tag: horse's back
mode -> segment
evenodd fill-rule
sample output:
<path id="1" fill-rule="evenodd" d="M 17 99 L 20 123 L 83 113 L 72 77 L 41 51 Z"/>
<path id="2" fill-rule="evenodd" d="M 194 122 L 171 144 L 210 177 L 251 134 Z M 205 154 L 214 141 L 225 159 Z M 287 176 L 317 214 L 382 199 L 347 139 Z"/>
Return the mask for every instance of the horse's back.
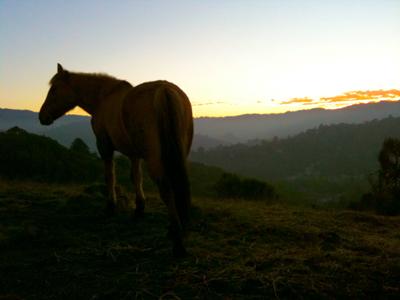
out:
<path id="1" fill-rule="evenodd" d="M 177 126 L 176 139 L 179 139 L 184 147 L 184 151 L 186 155 L 189 153 L 193 135 L 193 121 L 190 101 L 184 92 L 177 86 L 167 81 L 154 81 L 140 84 L 132 89 L 124 98 L 122 115 L 125 126 L 133 142 L 135 148 L 139 149 L 144 159 L 147 156 L 160 156 L 160 122 L 168 122 L 170 119 Z"/>

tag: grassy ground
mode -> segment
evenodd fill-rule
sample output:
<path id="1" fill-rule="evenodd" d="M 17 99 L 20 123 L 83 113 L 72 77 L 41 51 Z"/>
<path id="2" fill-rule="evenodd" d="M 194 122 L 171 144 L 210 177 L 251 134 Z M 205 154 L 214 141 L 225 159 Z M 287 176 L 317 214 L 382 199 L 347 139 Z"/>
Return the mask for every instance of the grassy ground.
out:
<path id="1" fill-rule="evenodd" d="M 177 260 L 172 258 L 170 244 L 166 237 L 167 217 L 165 207 L 157 197 L 149 197 L 146 216 L 137 220 L 125 212 L 110 218 L 102 216 L 103 202 L 102 195 L 94 189 L 85 192 L 85 186 L 50 186 L 42 184 L 0 182 L 0 299 L 219 299 L 360 298 L 398 298 L 400 294 L 400 217 L 381 217 L 366 213 L 306 209 L 259 202 L 203 199 L 194 199 L 193 226 L 187 245 L 191 254 L 187 259 Z"/>

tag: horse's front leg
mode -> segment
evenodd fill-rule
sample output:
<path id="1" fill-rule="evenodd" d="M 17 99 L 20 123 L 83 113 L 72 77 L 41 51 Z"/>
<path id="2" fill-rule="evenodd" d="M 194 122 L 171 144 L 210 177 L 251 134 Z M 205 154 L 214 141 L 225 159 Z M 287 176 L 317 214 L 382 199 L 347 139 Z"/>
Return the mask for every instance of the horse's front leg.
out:
<path id="1" fill-rule="evenodd" d="M 139 216 L 143 215 L 145 206 L 145 198 L 142 185 L 142 178 L 141 160 L 136 158 L 131 158 L 131 179 L 133 183 L 135 191 L 135 202 L 136 204 L 135 215 Z"/>
<path id="2" fill-rule="evenodd" d="M 108 215 L 111 215 L 115 213 L 117 200 L 115 188 L 115 184 L 114 165 L 113 156 L 114 150 L 111 141 L 106 134 L 102 134 L 101 132 L 96 134 L 96 142 L 99 153 L 104 163 L 105 181 L 106 186 L 107 190 L 107 196 L 105 213 Z M 94 131 L 96 131 L 94 126 Z"/>
<path id="3" fill-rule="evenodd" d="M 107 189 L 108 195 L 106 205 L 106 214 L 108 215 L 112 215 L 115 213 L 117 200 L 115 188 L 115 181 L 114 166 L 114 162 L 112 156 L 110 158 L 104 159 L 103 158 L 105 170 L 105 181 Z"/>

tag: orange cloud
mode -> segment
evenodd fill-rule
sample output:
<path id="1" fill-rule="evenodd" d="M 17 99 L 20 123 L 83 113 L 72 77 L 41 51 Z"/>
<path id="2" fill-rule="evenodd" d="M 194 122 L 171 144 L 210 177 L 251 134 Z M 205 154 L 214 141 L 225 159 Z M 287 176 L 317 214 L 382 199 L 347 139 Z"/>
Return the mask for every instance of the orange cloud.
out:
<path id="1" fill-rule="evenodd" d="M 339 95 L 328 97 L 322 97 L 317 100 L 312 99 L 307 97 L 297 98 L 292 98 L 286 101 L 281 101 L 280 104 L 285 105 L 294 104 L 305 105 L 314 105 L 329 104 L 338 103 L 349 102 L 379 101 L 382 100 L 392 100 L 400 98 L 400 90 L 394 89 L 389 90 L 369 90 L 361 91 L 363 90 L 351 91 Z"/>
<path id="2" fill-rule="evenodd" d="M 310 98 L 306 97 L 301 97 L 303 98 L 292 98 L 286 101 L 281 102 L 281 104 L 287 105 L 288 104 L 300 103 L 301 104 L 309 104 L 313 102 L 314 100 Z"/>
<path id="3" fill-rule="evenodd" d="M 393 89 L 389 90 L 378 90 L 356 91 L 352 91 L 344 93 L 344 94 L 331 97 L 321 97 L 319 101 L 323 102 L 331 103 L 335 102 L 356 101 L 363 101 L 367 100 L 369 101 L 373 100 L 392 99 L 400 97 L 400 90 Z"/>

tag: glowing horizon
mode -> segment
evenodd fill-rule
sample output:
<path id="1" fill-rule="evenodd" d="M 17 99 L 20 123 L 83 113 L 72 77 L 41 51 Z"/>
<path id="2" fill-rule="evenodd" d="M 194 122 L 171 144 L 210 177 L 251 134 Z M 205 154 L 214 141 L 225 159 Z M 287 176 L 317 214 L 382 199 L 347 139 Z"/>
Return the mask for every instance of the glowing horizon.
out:
<path id="1" fill-rule="evenodd" d="M 300 2 L 264 1 L 181 1 L 121 2 L 117 4 L 106 1 L 63 2 L 59 1 L 0 1 L 0 52 L 3 58 L 0 62 L 0 107 L 38 111 L 48 91 L 48 82 L 55 72 L 57 61 L 70 71 L 93 72 L 104 72 L 130 82 L 134 85 L 150 80 L 165 79 L 176 83 L 187 93 L 192 102 L 195 116 L 225 116 L 255 113 L 275 113 L 317 107 L 332 109 L 358 103 L 385 99 L 384 95 L 365 95 L 340 102 L 331 100 L 355 91 L 398 91 L 400 75 L 400 17 L 400 1 L 341 1 L 329 2 L 312 0 Z M 82 113 L 78 109 L 72 113 Z"/>
<path id="2" fill-rule="evenodd" d="M 276 103 L 276 107 L 270 106 L 269 111 L 257 111 L 249 110 L 245 107 L 233 104 L 220 101 L 197 103 L 191 102 L 195 113 L 197 107 L 208 106 L 230 106 L 234 108 L 230 110 L 231 114 L 222 115 L 218 114 L 212 114 L 202 115 L 198 113 L 193 115 L 195 118 L 218 117 L 229 117 L 250 114 L 277 114 L 303 110 L 308 110 L 318 108 L 333 110 L 355 105 L 382 102 L 393 102 L 400 101 L 400 90 L 392 89 L 391 90 L 361 91 L 352 91 L 329 97 L 321 97 L 317 99 L 313 99 L 308 97 L 297 97 L 282 101 L 274 100 Z M 85 111 L 78 107 L 66 113 L 69 115 L 88 115 Z M 0 107 L 6 109 L 24 109 L 38 112 L 38 109 L 32 109 L 25 107 L 21 108 L 13 107 Z M 260 101 L 257 101 L 257 105 L 264 104 Z M 224 109 L 224 111 L 229 111 L 229 109 Z M 197 109 L 197 112 L 202 111 Z"/>

